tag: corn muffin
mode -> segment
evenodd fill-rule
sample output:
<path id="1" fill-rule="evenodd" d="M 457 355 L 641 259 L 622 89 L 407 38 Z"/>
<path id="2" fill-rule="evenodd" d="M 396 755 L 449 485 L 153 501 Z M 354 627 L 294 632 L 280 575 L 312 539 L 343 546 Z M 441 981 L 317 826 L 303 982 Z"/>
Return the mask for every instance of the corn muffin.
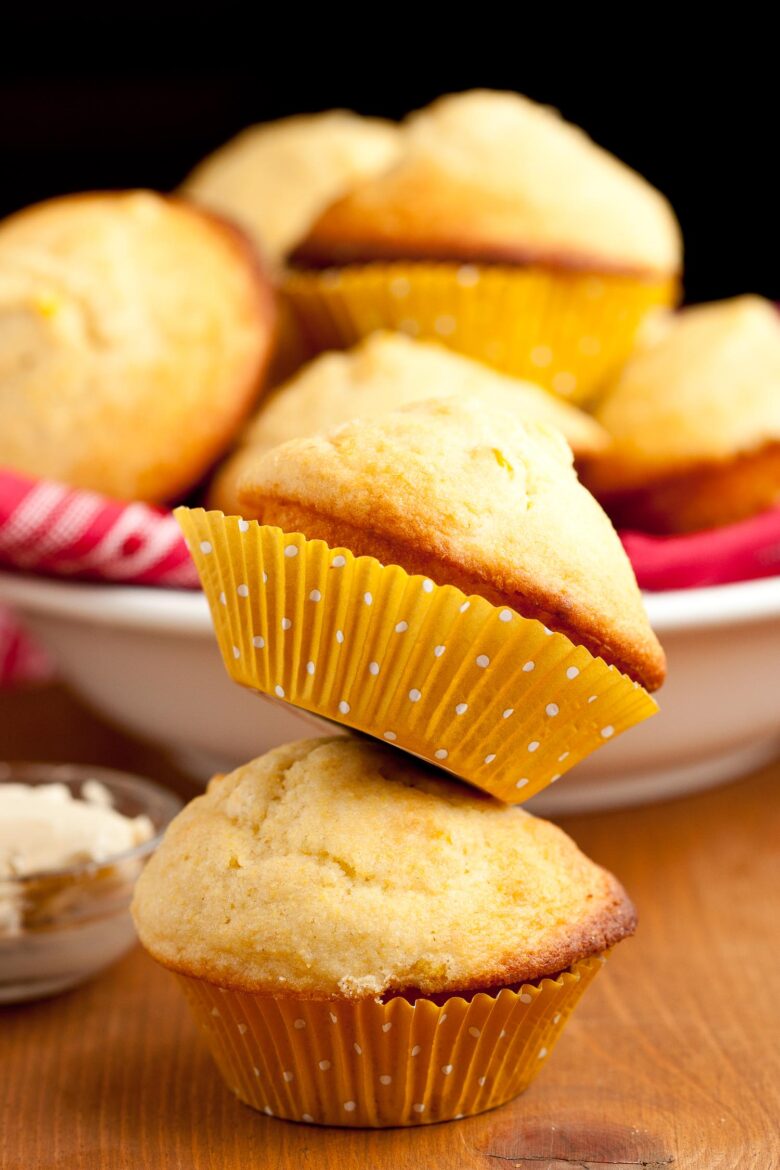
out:
<path id="1" fill-rule="evenodd" d="M 150 192 L 136 191 L 63 197 L 23 210 L 0 223 L 0 464 L 34 476 L 48 477 L 124 499 L 160 502 L 174 498 L 198 481 L 223 451 L 259 394 L 275 321 L 272 293 L 251 248 L 237 230 L 188 204 Z"/>
<path id="2" fill-rule="evenodd" d="M 634 932 L 635 911 L 617 880 L 584 857 L 561 830 L 410 763 L 392 749 L 350 737 L 287 744 L 219 779 L 175 819 L 136 888 L 133 911 L 140 938 L 153 957 L 176 974 L 228 1086 L 240 1099 L 268 1115 L 309 1123 L 355 1126 L 415 1125 L 462 1117 L 496 1106 L 521 1092 L 543 1066 L 575 1004 L 615 943 Z"/>
<path id="3" fill-rule="evenodd" d="M 515 93 L 477 91 L 444 97 L 409 117 L 403 126 L 403 149 L 396 163 L 356 186 L 324 210 L 291 256 L 296 269 L 285 285 L 313 346 L 340 336 L 344 341 L 383 324 L 422 337 L 439 336 L 445 343 L 517 376 L 530 377 L 565 397 L 586 398 L 609 370 L 625 358 L 645 313 L 655 305 L 674 302 L 681 265 L 681 233 L 669 204 L 652 186 L 553 111 Z"/>
<path id="4" fill-rule="evenodd" d="M 597 408 L 597 418 L 612 435 L 613 446 L 586 460 L 585 479 L 619 525 L 660 533 L 680 533 L 733 523 L 780 502 L 780 317 L 772 303 L 752 295 L 686 309 L 668 320 L 666 329 L 634 354 Z"/>
<path id="5" fill-rule="evenodd" d="M 578 481 L 570 449 L 560 433 L 540 423 L 526 422 L 510 411 L 463 396 L 414 404 L 376 418 L 354 420 L 318 436 L 291 441 L 269 451 L 244 472 L 238 491 L 242 515 L 362 555 L 483 597 L 494 606 L 506 606 L 526 618 L 536 618 L 653 690 L 661 684 L 665 671 L 664 655 L 648 623 L 634 574 L 611 523 L 594 498 Z"/>
<path id="6" fill-rule="evenodd" d="M 377 119 L 363 118 L 348 111 L 336 110 L 313 115 L 292 117 L 246 129 L 198 165 L 182 186 L 182 193 L 238 223 L 274 265 L 281 264 L 289 250 L 300 241 L 320 211 L 356 183 L 392 163 L 399 149 L 399 131 L 393 123 Z"/>
<path id="7" fill-rule="evenodd" d="M 487 405 L 498 404 L 522 417 L 546 422 L 562 431 L 577 458 L 595 456 L 609 443 L 607 434 L 589 415 L 554 397 L 532 383 L 499 374 L 488 367 L 432 343 L 415 342 L 401 334 L 376 333 L 346 353 L 333 352 L 319 356 L 264 401 L 244 431 L 238 449 L 217 472 L 210 491 L 210 505 L 230 514 L 241 511 L 236 488 L 243 474 L 262 453 L 287 440 L 316 432 L 356 417 L 372 417 L 408 403 L 461 393 L 475 396 Z"/>

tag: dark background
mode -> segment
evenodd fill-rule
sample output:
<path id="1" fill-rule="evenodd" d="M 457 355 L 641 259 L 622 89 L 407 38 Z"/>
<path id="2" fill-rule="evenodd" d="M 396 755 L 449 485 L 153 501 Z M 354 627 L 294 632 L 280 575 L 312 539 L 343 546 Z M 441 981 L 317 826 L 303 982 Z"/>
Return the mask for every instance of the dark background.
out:
<path id="1" fill-rule="evenodd" d="M 172 189 L 201 157 L 250 122 L 339 105 L 395 118 L 442 93 L 476 86 L 515 89 L 555 106 L 667 194 L 681 219 L 686 245 L 686 296 L 693 301 L 752 291 L 780 300 L 777 236 L 776 62 L 758 57 L 763 40 L 771 50 L 772 37 L 754 28 L 749 46 L 740 46 L 736 27 L 718 50 L 702 39 L 671 56 L 672 30 L 640 57 L 638 52 L 654 14 L 636 8 L 637 28 L 621 44 L 593 26 L 559 44 L 565 10 L 541 30 L 508 20 L 503 8 L 470 9 L 471 27 L 460 30 L 454 48 L 437 36 L 423 43 L 413 32 L 414 10 L 367 9 L 350 20 L 314 26 L 308 9 L 299 6 L 285 26 L 248 23 L 246 8 L 217 5 L 204 12 L 159 6 L 122 20 L 104 6 L 3 11 L 0 82 L 0 214 L 53 194 L 92 188 L 138 186 Z M 438 18 L 454 20 L 458 10 L 438 7 Z"/>

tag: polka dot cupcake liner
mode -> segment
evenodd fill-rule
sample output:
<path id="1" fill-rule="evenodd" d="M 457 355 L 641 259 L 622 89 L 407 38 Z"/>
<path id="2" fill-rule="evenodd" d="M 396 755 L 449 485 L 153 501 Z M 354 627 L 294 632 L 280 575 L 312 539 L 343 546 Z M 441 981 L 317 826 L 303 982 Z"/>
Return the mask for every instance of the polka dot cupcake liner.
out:
<path id="1" fill-rule="evenodd" d="M 531 266 L 520 267 L 398 262 L 358 265 L 316 272 L 292 271 L 285 276 L 284 291 L 312 351 L 349 347 L 379 328 L 400 331 L 417 338 L 436 341 L 508 374 L 536 382 L 561 397 L 578 403 L 591 398 L 601 382 L 628 357 L 642 321 L 651 309 L 676 304 L 679 289 L 675 279 L 645 280 L 625 275 L 566 272 Z"/>
<path id="2" fill-rule="evenodd" d="M 494 994 L 476 993 L 469 1001 L 456 996 L 439 1005 L 427 999 L 392 998 L 389 1002 L 271 998 L 217 986 L 184 975 L 177 976 L 227 1085 L 241 1101 L 268 1115 L 298 1122 L 333 1126 L 374 1127 L 417 1125 L 455 1119 L 492 1109 L 521 1093 L 543 1067 L 573 1008 L 605 960 L 603 956 L 580 961 L 562 975 Z"/>
<path id="3" fill-rule="evenodd" d="M 177 514 L 207 595 L 222 656 L 230 676 L 240 684 L 385 741 L 446 770 L 506 802 L 519 803 L 536 794 L 597 748 L 658 710 L 656 703 L 643 688 L 568 638 L 514 612 L 394 566 L 272 527 L 215 512 L 180 508 Z"/>

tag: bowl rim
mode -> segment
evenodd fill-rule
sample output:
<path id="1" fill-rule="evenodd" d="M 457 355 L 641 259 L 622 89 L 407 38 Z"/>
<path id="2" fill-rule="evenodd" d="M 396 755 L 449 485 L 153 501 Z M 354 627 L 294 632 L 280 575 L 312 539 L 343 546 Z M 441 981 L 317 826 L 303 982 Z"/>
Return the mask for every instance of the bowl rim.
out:
<path id="1" fill-rule="evenodd" d="M 88 876 L 102 869 L 151 855 L 159 845 L 170 822 L 182 808 L 184 803 L 173 791 L 145 777 L 117 769 L 88 764 L 41 761 L 0 761 L 0 787 L 6 783 L 61 783 L 74 786 L 95 779 L 111 792 L 131 792 L 149 804 L 163 805 L 163 822 L 149 838 L 130 848 L 99 859 L 91 859 L 58 868 L 40 870 L 18 875 L 0 876 L 0 886 L 24 887 L 28 884 L 55 879 L 73 879 Z"/>
<path id="2" fill-rule="evenodd" d="M 80 582 L 0 571 L 0 599 L 23 612 L 63 617 L 126 630 L 142 629 L 181 635 L 193 634 L 212 638 L 213 630 L 207 602 L 201 591 L 120 584 Z M 729 584 L 644 594 L 645 605 L 654 630 L 660 634 L 676 631 L 697 630 L 752 623 L 780 616 L 780 575 Z"/>

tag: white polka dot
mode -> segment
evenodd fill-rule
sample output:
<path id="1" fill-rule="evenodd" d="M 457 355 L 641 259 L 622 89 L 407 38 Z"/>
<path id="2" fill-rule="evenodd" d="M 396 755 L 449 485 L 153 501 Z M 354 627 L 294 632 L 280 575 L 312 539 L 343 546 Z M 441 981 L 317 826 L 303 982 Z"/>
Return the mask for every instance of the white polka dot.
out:
<path id="1" fill-rule="evenodd" d="M 458 703 L 455 708 L 455 713 L 458 715 L 463 715 L 468 709 L 468 703 Z"/>
<path id="2" fill-rule="evenodd" d="M 331 1062 L 328 1060 L 320 1060 L 318 1066 L 321 1071 L 328 1071 L 331 1067 Z"/>
<path id="3" fill-rule="evenodd" d="M 306 666 L 306 670 L 308 675 L 312 676 L 315 674 L 316 666 L 314 661 L 309 661 Z"/>
<path id="4" fill-rule="evenodd" d="M 538 1059 L 542 1059 L 546 1057 L 548 1051 L 546 1047 L 542 1047 L 538 1054 Z"/>
<path id="5" fill-rule="evenodd" d="M 386 1022 L 382 1024 L 382 1031 L 387 1034 L 392 1027 L 392 1022 Z"/>
<path id="6" fill-rule="evenodd" d="M 556 717 L 559 713 L 559 709 L 558 705 L 554 703 L 551 703 L 546 706 L 545 710 L 548 717 Z"/>
<path id="7" fill-rule="evenodd" d="M 486 1078 L 487 1077 L 483 1076 L 478 1078 L 478 1084 L 480 1087 L 485 1085 L 486 1081 Z"/>
<path id="8" fill-rule="evenodd" d="M 400 331 L 411 336 L 416 336 L 419 334 L 420 330 L 419 322 L 413 318 L 404 318 L 399 323 L 399 327 Z"/>
<path id="9" fill-rule="evenodd" d="M 464 601 L 459 608 L 459 612 L 464 613 L 470 608 L 470 601 Z"/>
<path id="10" fill-rule="evenodd" d="M 396 624 L 395 629 L 395 633 L 402 633 L 408 630 L 408 622 L 402 620 Z"/>
<path id="11" fill-rule="evenodd" d="M 484 757 L 484 764 L 487 765 L 493 762 L 496 757 L 495 753 L 490 753 Z"/>
<path id="12" fill-rule="evenodd" d="M 434 654 L 437 658 L 442 656 L 445 652 L 446 648 L 445 645 L 439 644 L 434 649 Z"/>
<path id="13" fill-rule="evenodd" d="M 614 727 L 611 725 L 607 725 L 601 729 L 600 733 L 603 738 L 607 739 L 613 736 L 614 732 Z"/>
<path id="14" fill-rule="evenodd" d="M 550 783 L 553 784 L 557 782 L 561 777 L 561 774 L 556 774 L 551 777 Z"/>
<path id="15" fill-rule="evenodd" d="M 442 336 L 450 336 L 456 331 L 456 320 L 452 315 L 446 314 L 442 314 L 435 319 L 434 326 L 436 332 Z"/>
<path id="16" fill-rule="evenodd" d="M 415 1045 L 411 1050 L 411 1054 L 414 1058 L 421 1053 L 422 1049 L 420 1045 Z"/>
<path id="17" fill-rule="evenodd" d="M 502 718 L 507 719 L 512 716 L 514 712 L 514 708 L 506 708 L 502 713 Z"/>
<path id="18" fill-rule="evenodd" d="M 436 759 L 443 760 L 448 757 L 448 749 L 437 749 L 434 754 Z"/>
<path id="19" fill-rule="evenodd" d="M 394 277 L 391 281 L 389 286 L 391 295 L 397 299 L 402 299 L 408 296 L 410 289 L 410 284 L 409 280 L 403 277 Z"/>
<path id="20" fill-rule="evenodd" d="M 474 1038 L 478 1038 L 481 1034 L 480 1029 L 474 1026 L 470 1026 L 468 1030 L 470 1035 Z"/>
<path id="21" fill-rule="evenodd" d="M 211 1011 L 211 1015 L 215 1017 L 219 1017 L 220 1013 L 218 1008 L 214 1007 Z"/>
<path id="22" fill-rule="evenodd" d="M 344 641 L 344 634 L 342 630 L 338 629 L 335 636 L 338 644 L 342 644 Z"/>
<path id="23" fill-rule="evenodd" d="M 373 595 L 369 592 L 365 592 L 363 596 L 364 603 L 368 606 L 371 606 L 373 602 Z"/>
<path id="24" fill-rule="evenodd" d="M 290 1083 L 294 1078 L 294 1073 L 291 1071 L 283 1071 L 283 1078 L 285 1082 Z"/>
<path id="25" fill-rule="evenodd" d="M 595 701 L 599 697 L 596 695 L 590 695 L 588 699 L 588 703 L 591 703 Z"/>
<path id="26" fill-rule="evenodd" d="M 553 376 L 552 383 L 553 389 L 558 393 L 564 395 L 571 394 L 575 389 L 577 385 L 577 379 L 575 375 L 570 372 L 561 371 Z"/>
<path id="27" fill-rule="evenodd" d="M 456 274 L 456 282 L 463 287 L 473 287 L 479 282 L 480 276 L 479 271 L 474 265 L 462 265 L 458 270 Z"/>
<path id="28" fill-rule="evenodd" d="M 505 1029 L 502 1029 L 499 1034 L 499 1038 L 502 1039 L 506 1037 L 507 1033 Z"/>
<path id="29" fill-rule="evenodd" d="M 343 1107 L 345 1111 L 350 1112 L 354 1111 L 356 1108 L 356 1101 L 350 1100 L 344 1103 Z"/>
<path id="30" fill-rule="evenodd" d="M 530 1004 L 532 1001 L 532 996 L 528 993 L 522 993 L 519 997 L 520 1002 L 526 1004 Z"/>
<path id="31" fill-rule="evenodd" d="M 553 1017 L 553 1021 L 552 1019 L 553 1024 L 555 1024 L 559 1023 L 561 1018 L 561 1014 L 560 1013 L 556 1013 Z"/>
<path id="32" fill-rule="evenodd" d="M 305 1113 L 302 1116 L 302 1121 L 306 1123 L 313 1123 L 314 1120 L 311 1114 Z"/>
<path id="33" fill-rule="evenodd" d="M 523 671 L 527 673 L 532 672 L 535 668 L 535 662 L 529 659 L 523 666 Z"/>
<path id="34" fill-rule="evenodd" d="M 213 551 L 213 547 L 209 541 L 204 540 L 200 542 L 200 551 L 205 554 L 209 554 Z"/>
<path id="35" fill-rule="evenodd" d="M 384 731 L 384 738 L 391 742 L 397 741 L 397 734 L 392 731 Z"/>
<path id="36" fill-rule="evenodd" d="M 248 1030 L 248 1026 L 244 1023 L 238 1023 L 237 1027 L 239 1034 L 244 1035 Z"/>
<path id="37" fill-rule="evenodd" d="M 421 698 L 421 692 L 418 688 L 414 688 L 409 691 L 408 697 L 410 701 L 414 702 L 418 702 Z"/>
<path id="38" fill-rule="evenodd" d="M 301 1018 L 297 1018 L 294 1022 L 295 1029 L 300 1030 L 306 1027 L 306 1021 Z"/>
<path id="39" fill-rule="evenodd" d="M 286 617 L 281 620 L 281 627 L 284 632 L 290 629 L 292 625 L 292 620 Z"/>
<path id="40" fill-rule="evenodd" d="M 227 598 L 224 591 L 219 593 L 219 600 L 222 605 L 225 606 L 227 605 Z"/>
<path id="41" fill-rule="evenodd" d="M 558 758 L 558 762 L 563 762 L 569 757 L 570 753 L 568 751 L 564 751 Z"/>
<path id="42" fill-rule="evenodd" d="M 262 577 L 263 584 L 266 584 L 268 581 L 268 574 L 267 572 L 263 572 Z"/>
<path id="43" fill-rule="evenodd" d="M 392 1083 L 392 1076 L 384 1074 L 379 1077 L 379 1082 L 383 1085 L 388 1085 Z"/>
<path id="44" fill-rule="evenodd" d="M 357 1055 L 362 1055 L 362 1048 L 356 1041 L 353 1045 L 353 1049 Z"/>
<path id="45" fill-rule="evenodd" d="M 579 668 L 575 666 L 571 666 L 566 670 L 566 675 L 568 679 L 572 680 L 577 677 L 580 673 Z"/>
<path id="46" fill-rule="evenodd" d="M 265 647 L 265 641 L 263 637 L 258 635 L 258 636 L 253 637 L 252 642 L 253 646 L 258 649 L 261 649 Z"/>
<path id="47" fill-rule="evenodd" d="M 515 788 L 520 789 L 528 785 L 529 781 L 528 778 L 520 778 L 516 783 Z"/>
<path id="48" fill-rule="evenodd" d="M 234 659 L 240 658 L 241 654 L 240 648 L 234 645 L 232 648 L 232 651 Z"/>
<path id="49" fill-rule="evenodd" d="M 338 707 L 339 712 L 344 715 L 348 714 L 351 710 L 350 705 L 347 701 L 343 700 L 339 702 Z"/>
<path id="50" fill-rule="evenodd" d="M 370 674 L 374 676 L 378 675 L 380 670 L 379 663 L 374 661 L 369 664 L 368 669 Z"/>
<path id="51" fill-rule="evenodd" d="M 261 1075 L 260 1073 L 260 1069 L 255 1066 L 253 1066 L 253 1073 L 255 1077 L 259 1077 Z"/>
<path id="52" fill-rule="evenodd" d="M 333 1024 L 337 1024 L 338 1022 L 338 1018 L 334 1013 L 330 1012 L 329 1015 L 330 1020 Z"/>
<path id="53" fill-rule="evenodd" d="M 535 346 L 530 353 L 530 359 L 533 365 L 542 368 L 550 365 L 553 356 L 551 349 L 547 346 Z"/>
<path id="54" fill-rule="evenodd" d="M 417 1103 L 413 1105 L 414 1111 L 420 1114 L 424 1112 L 425 1108 L 425 1103 Z"/>
<path id="55" fill-rule="evenodd" d="M 438 1025 L 436 1026 L 440 1026 L 446 1021 L 447 1017 L 447 1014 L 445 1011 L 440 1017 L 438 1021 Z"/>
<path id="56" fill-rule="evenodd" d="M 539 747 L 539 741 L 531 741 L 528 745 L 527 750 L 530 752 L 535 752 Z"/>
<path id="57" fill-rule="evenodd" d="M 285 547 L 284 552 L 285 557 L 289 558 L 293 558 L 297 556 L 299 551 L 296 546 L 291 544 Z"/>
<path id="58" fill-rule="evenodd" d="M 322 595 L 320 591 L 315 589 L 310 592 L 309 596 L 309 600 L 313 602 L 320 602 Z"/>
<path id="59" fill-rule="evenodd" d="M 441 1067 L 441 1071 L 446 1077 L 452 1074 L 453 1068 L 453 1064 L 446 1064 Z"/>
<path id="60" fill-rule="evenodd" d="M 244 519 L 238 519 L 238 527 L 241 532 L 246 532 L 249 528 L 249 522 Z"/>
<path id="61" fill-rule="evenodd" d="M 335 557 L 331 563 L 332 567 L 339 568 L 344 567 L 346 563 L 346 558 L 340 554 Z"/>
<path id="62" fill-rule="evenodd" d="M 269 1106 L 265 1106 L 263 1110 L 263 1111 L 267 1116 L 272 1117 L 274 1116 L 273 1112 Z"/>
<path id="63" fill-rule="evenodd" d="M 425 578 L 422 583 L 422 588 L 424 592 L 428 593 L 432 593 L 434 589 L 434 583 L 432 580 Z"/>
<path id="64" fill-rule="evenodd" d="M 510 622 L 513 618 L 513 614 L 511 610 L 503 609 L 499 614 L 499 619 L 503 622 Z"/>
<path id="65" fill-rule="evenodd" d="M 490 658 L 486 655 L 482 654 L 476 657 L 476 664 L 481 668 L 486 668 L 490 662 Z"/>
<path id="66" fill-rule="evenodd" d="M 237 585 L 237 593 L 240 597 L 245 598 L 249 596 L 249 589 L 248 585 L 244 584 Z"/>

